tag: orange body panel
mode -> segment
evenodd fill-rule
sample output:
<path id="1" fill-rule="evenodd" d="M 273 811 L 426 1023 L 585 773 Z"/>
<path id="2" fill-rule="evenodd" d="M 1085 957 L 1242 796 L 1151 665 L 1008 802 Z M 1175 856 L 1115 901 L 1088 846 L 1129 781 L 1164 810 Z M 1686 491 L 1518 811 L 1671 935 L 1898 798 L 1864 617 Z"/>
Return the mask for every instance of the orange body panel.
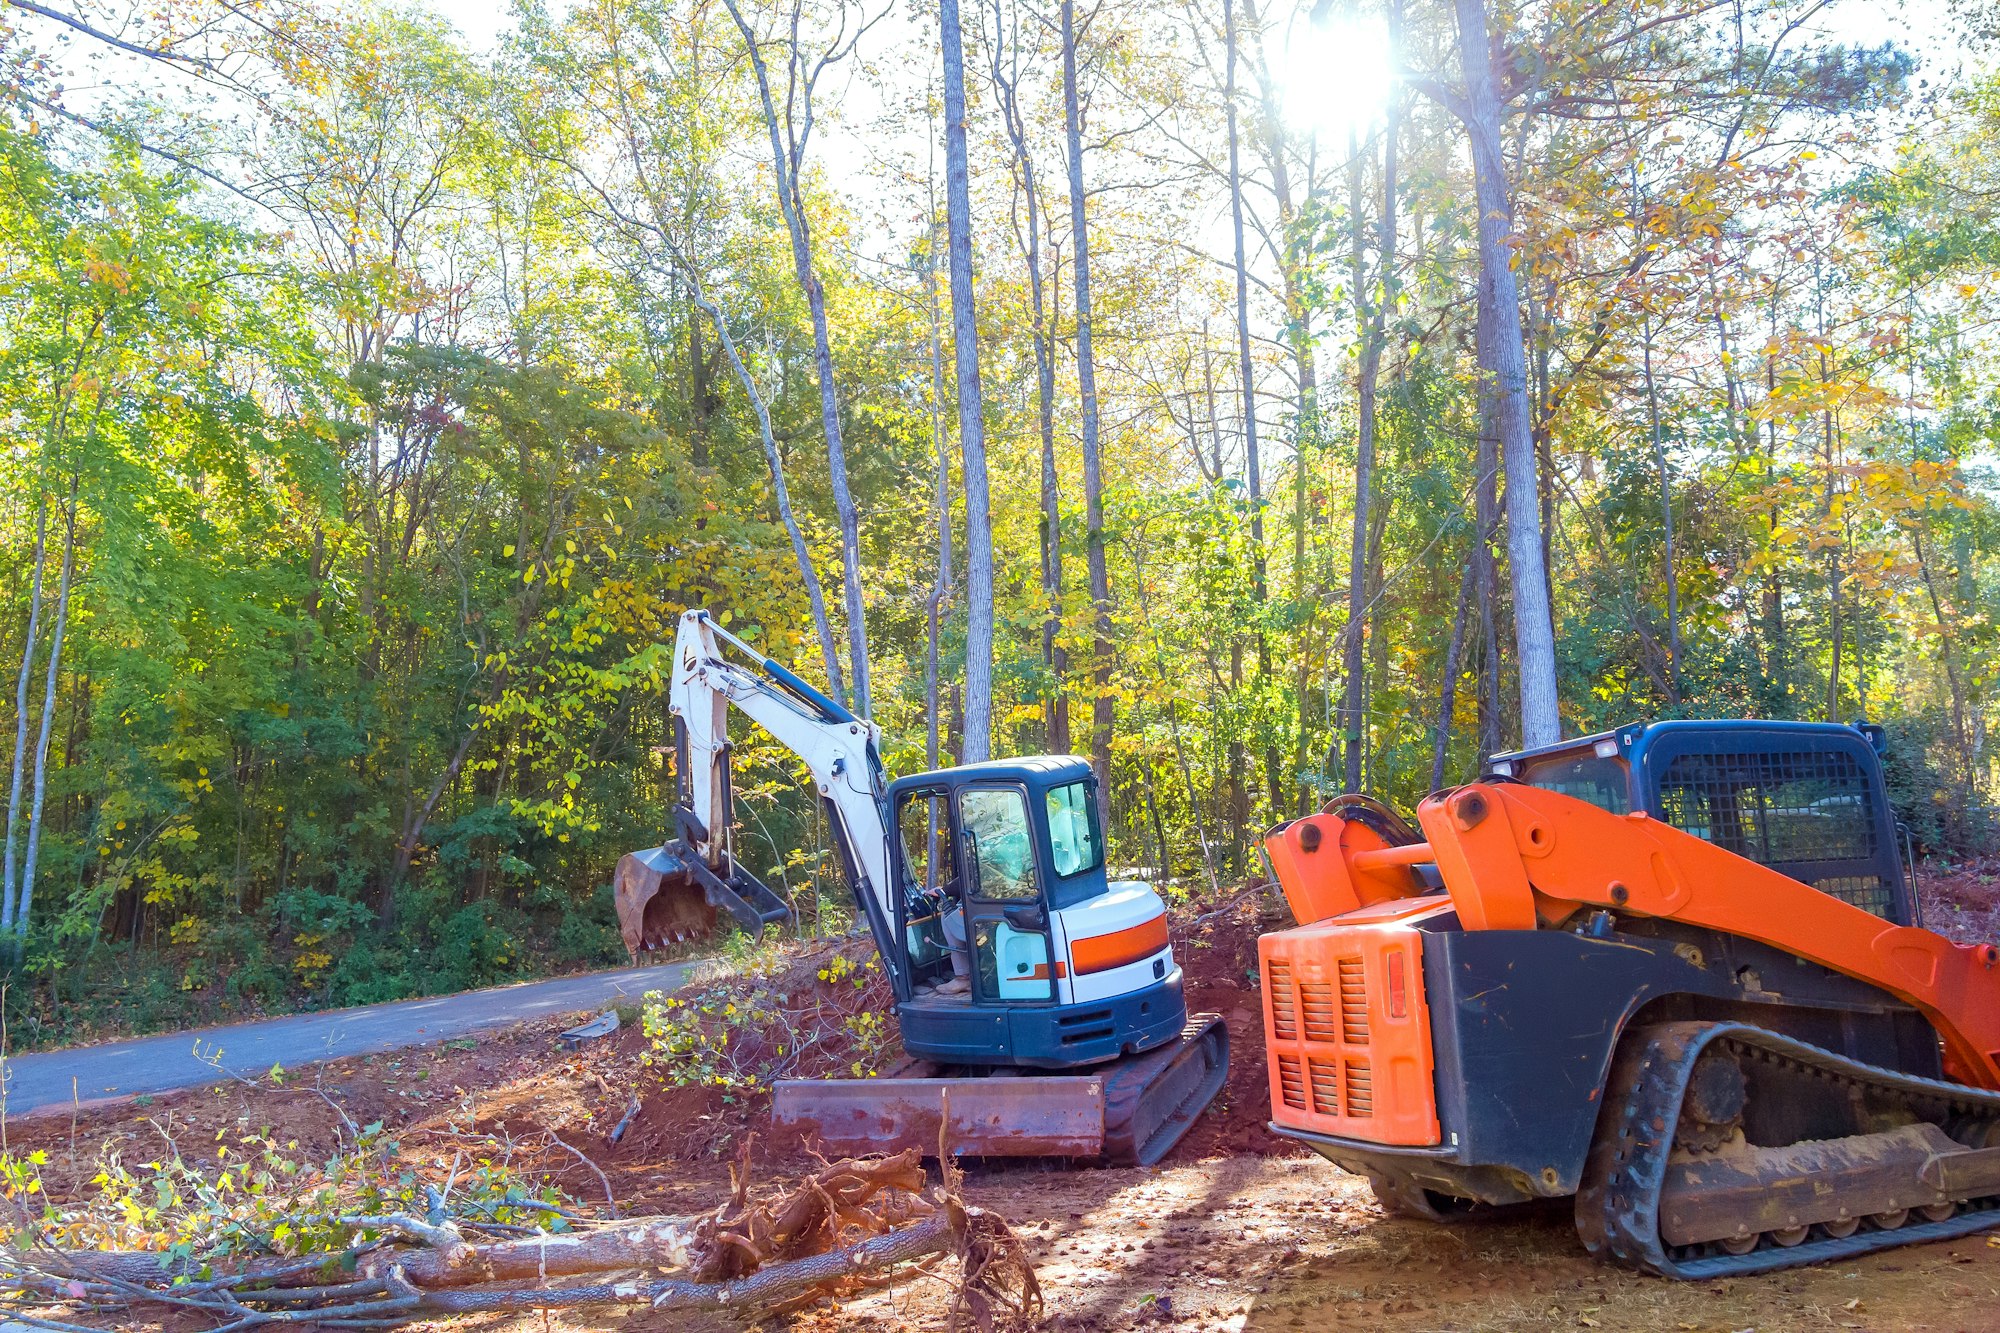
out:
<path id="1" fill-rule="evenodd" d="M 1433 794 L 1416 813 L 1425 841 L 1383 857 L 1383 840 L 1366 828 L 1353 838 L 1325 829 L 1315 850 L 1305 851 L 1292 824 L 1271 840 L 1273 866 L 1299 919 L 1340 927 L 1359 917 L 1338 903 L 1361 900 L 1354 886 L 1389 887 L 1414 898 L 1423 888 L 1404 866 L 1426 847 L 1465 929 L 1529 929 L 1561 923 L 1584 907 L 1677 920 L 1766 944 L 1881 988 L 1921 1011 L 1940 1036 L 1948 1076 L 1972 1086 L 2000 1090 L 2000 947 L 1959 945 L 1922 928 L 1900 926 L 1639 812 L 1621 816 L 1565 795 L 1516 783 L 1480 783 Z M 1337 909 L 1317 918 L 1298 911 L 1317 905 Z M 1280 1086 L 1273 1059 L 1274 1100 Z"/>
<path id="2" fill-rule="evenodd" d="M 1077 974 L 1086 974 L 1102 971 L 1143 960 L 1169 947 L 1168 919 L 1162 915 L 1131 927 L 1101 935 L 1072 940 L 1069 949 L 1071 962 Z"/>
<path id="3" fill-rule="evenodd" d="M 1414 921 L 1446 908 L 1432 899 L 1393 901 L 1354 909 L 1336 920 L 1262 936 L 1259 951 L 1273 1119 L 1280 1124 L 1313 1132 L 1400 1146 L 1428 1146 L 1439 1142 L 1430 1022 L 1422 978 L 1422 936 Z"/>

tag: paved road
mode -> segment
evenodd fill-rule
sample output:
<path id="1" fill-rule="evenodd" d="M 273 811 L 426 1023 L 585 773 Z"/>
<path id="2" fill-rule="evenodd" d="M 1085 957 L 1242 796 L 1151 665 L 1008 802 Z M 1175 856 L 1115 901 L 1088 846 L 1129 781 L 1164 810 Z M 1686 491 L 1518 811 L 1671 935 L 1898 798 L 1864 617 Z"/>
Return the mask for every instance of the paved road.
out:
<path id="1" fill-rule="evenodd" d="M 225 1069 L 249 1075 L 265 1074 L 275 1062 L 289 1068 L 300 1064 L 416 1046 L 503 1027 L 522 1020 L 560 1016 L 635 1000 L 647 990 L 677 988 L 708 962 L 697 960 L 553 979 L 451 995 L 293 1016 L 80 1048 L 24 1055 L 5 1060 L 6 1114 L 15 1115 L 150 1094 L 214 1083 L 218 1070 L 196 1052 L 219 1060 Z"/>

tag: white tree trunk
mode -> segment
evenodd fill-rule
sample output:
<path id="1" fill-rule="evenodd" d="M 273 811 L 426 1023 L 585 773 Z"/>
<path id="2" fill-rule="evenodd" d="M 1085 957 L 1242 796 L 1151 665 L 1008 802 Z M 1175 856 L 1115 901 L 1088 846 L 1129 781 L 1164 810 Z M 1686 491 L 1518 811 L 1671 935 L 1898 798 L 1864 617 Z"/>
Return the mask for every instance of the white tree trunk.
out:
<path id="1" fill-rule="evenodd" d="M 1010 40 L 1002 0 L 994 0 L 995 28 L 989 51 L 990 68 L 1012 150 L 1017 180 L 1025 207 L 1025 224 L 1015 226 L 1029 282 L 1032 345 L 1036 363 L 1037 406 L 1041 451 L 1041 519 L 1040 544 L 1043 608 L 1042 641 L 1044 669 L 1049 673 L 1045 718 L 1050 754 L 1067 754 L 1072 746 L 1066 692 L 1067 652 L 1059 637 L 1063 602 L 1060 491 L 1055 452 L 1055 411 L 1054 334 L 1047 307 L 1041 244 L 1045 224 L 1038 181 L 1018 97 L 1020 49 L 1018 25 Z"/>
<path id="2" fill-rule="evenodd" d="M 1495 407 L 1504 474 L 1509 572 L 1512 590 L 1523 745 L 1531 748 L 1561 740 L 1552 619 L 1538 499 L 1537 461 L 1532 438 L 1517 281 L 1511 263 L 1509 186 L 1500 143 L 1501 109 L 1493 74 L 1484 0 L 1455 0 L 1459 29 L 1460 55 L 1466 82 L 1465 122 L 1470 142 L 1479 215 L 1480 299 L 1490 318 L 1489 363 L 1481 368 Z"/>
<path id="3" fill-rule="evenodd" d="M 1104 537 L 1103 487 L 1100 428 L 1092 338 L 1093 304 L 1089 258 L 1089 245 L 1073 0 L 1062 0 L 1060 11 L 1065 118 L 1071 212 L 1078 370 L 1086 509 L 1087 565 L 1094 615 L 1091 765 L 1096 776 L 1103 824 L 1109 828 L 1111 782 L 1110 763 L 1114 724 L 1114 702 L 1111 691 L 1112 641 L 1111 605 Z"/>
<path id="4" fill-rule="evenodd" d="M 26 771 L 29 721 L 29 692 L 33 671 L 33 661 L 40 630 L 46 550 L 47 490 L 39 481 L 30 608 L 25 630 L 21 661 L 17 675 L 16 704 L 17 720 L 4 851 L 4 868 L 0 870 L 0 932 L 12 932 L 16 921 L 18 904 L 16 837 Z"/>
<path id="5" fill-rule="evenodd" d="M 47 784 L 47 756 L 53 721 L 74 569 L 78 495 L 77 481 L 73 476 L 66 515 L 64 549 L 46 671 L 39 733 L 35 751 L 32 802 L 22 865 L 19 906 L 13 929 L 23 942 L 29 931 Z"/>
<path id="6" fill-rule="evenodd" d="M 683 276 L 688 281 L 693 301 L 710 317 L 728 359 L 754 410 L 772 482 L 774 498 L 782 521 L 788 533 L 806 591 L 831 693 L 839 699 L 844 693 L 838 649 L 815 564 L 792 509 L 781 456 L 777 448 L 767 403 L 742 359 L 719 306 L 707 296 L 689 264 L 682 264 Z"/>
<path id="7" fill-rule="evenodd" d="M 968 601 L 964 725 L 960 759 L 967 763 L 986 760 L 991 752 L 994 627 L 994 572 L 991 515 L 976 324 L 969 185 L 963 45 L 958 0 L 940 0 L 940 32 L 944 70 L 948 246 L 963 482 L 966 499 Z"/>

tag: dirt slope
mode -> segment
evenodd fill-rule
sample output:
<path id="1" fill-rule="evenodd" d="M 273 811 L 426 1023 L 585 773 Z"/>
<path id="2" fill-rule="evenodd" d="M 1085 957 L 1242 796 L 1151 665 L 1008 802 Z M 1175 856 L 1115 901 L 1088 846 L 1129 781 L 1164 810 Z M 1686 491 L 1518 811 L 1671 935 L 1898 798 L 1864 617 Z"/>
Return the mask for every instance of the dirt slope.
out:
<path id="1" fill-rule="evenodd" d="M 1232 1032 L 1232 1073 L 1225 1092 L 1161 1169 L 1072 1171 L 1052 1162 L 981 1167 L 968 1179 L 968 1197 L 1013 1219 L 1030 1238 L 1049 1294 L 1051 1327 L 1089 1330 L 1350 1328 L 1402 1333 L 1430 1330 L 1624 1329 L 1678 1333 L 1851 1328 L 1890 1333 L 1970 1333 L 2000 1326 L 2000 1239 L 1973 1238 L 1788 1274 L 1685 1286 L 1639 1277 L 1589 1260 L 1560 1204 L 1453 1229 L 1386 1218 L 1361 1182 L 1274 1139 L 1265 1127 L 1268 1109 L 1255 972 L 1255 935 L 1280 923 L 1272 901 L 1254 896 L 1206 916 L 1190 914 L 1175 924 L 1191 1009 L 1223 1013 Z M 611 1192 L 626 1211 L 682 1211 L 712 1203 L 727 1187 L 727 1162 L 749 1137 L 758 1177 L 791 1173 L 803 1160 L 763 1134 L 769 1103 L 761 1090 L 677 1085 L 647 1061 L 648 1041 L 635 1027 L 575 1053 L 559 1046 L 560 1019 L 420 1051 L 292 1070 L 284 1086 L 225 1081 L 183 1095 L 7 1125 L 11 1150 L 44 1149 L 48 1184 L 57 1197 L 79 1185 L 104 1147 L 132 1162 L 158 1152 L 161 1135 L 200 1145 L 221 1131 L 269 1129 L 306 1159 L 324 1156 L 352 1123 L 386 1122 L 417 1169 L 450 1158 L 469 1131 L 495 1137 L 519 1171 L 548 1177 L 589 1205 Z M 895 1049 L 850 1021 L 885 1004 L 864 943 L 793 946 L 735 990 L 688 989 L 689 1000 L 755 1009 L 735 1054 L 761 1074 L 846 1072 L 856 1058 L 893 1060 Z M 942 1287 L 922 1282 L 793 1319 L 802 1330 L 939 1328 L 944 1318 Z M 2000 908 L 2000 885 L 1987 867 L 1925 881 L 1928 910 L 1971 932 Z M 690 1329 L 686 1320 L 581 1315 L 446 1325 L 517 1332 L 584 1328 Z"/>

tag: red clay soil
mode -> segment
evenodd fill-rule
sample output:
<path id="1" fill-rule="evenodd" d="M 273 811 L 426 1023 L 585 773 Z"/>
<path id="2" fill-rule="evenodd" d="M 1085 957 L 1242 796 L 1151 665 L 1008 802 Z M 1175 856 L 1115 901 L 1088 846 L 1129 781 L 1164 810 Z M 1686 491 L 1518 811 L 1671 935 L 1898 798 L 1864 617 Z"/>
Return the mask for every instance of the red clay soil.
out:
<path id="1" fill-rule="evenodd" d="M 1257 935 L 1292 924 L 1274 891 L 1233 897 L 1224 908 L 1178 914 L 1174 924 L 1175 955 L 1183 970 L 1189 1012 L 1211 1012 L 1223 1015 L 1231 1042 L 1229 1074 L 1223 1090 L 1167 1158 L 1168 1162 L 1193 1161 L 1203 1157 L 1281 1152 L 1281 1142 L 1268 1130 L 1269 1104 L 1257 953 Z"/>
<path id="2" fill-rule="evenodd" d="M 2000 943 L 2000 856 L 1988 856 L 1957 863 L 1925 862 L 1916 874 L 1925 925 L 1960 943 Z"/>

